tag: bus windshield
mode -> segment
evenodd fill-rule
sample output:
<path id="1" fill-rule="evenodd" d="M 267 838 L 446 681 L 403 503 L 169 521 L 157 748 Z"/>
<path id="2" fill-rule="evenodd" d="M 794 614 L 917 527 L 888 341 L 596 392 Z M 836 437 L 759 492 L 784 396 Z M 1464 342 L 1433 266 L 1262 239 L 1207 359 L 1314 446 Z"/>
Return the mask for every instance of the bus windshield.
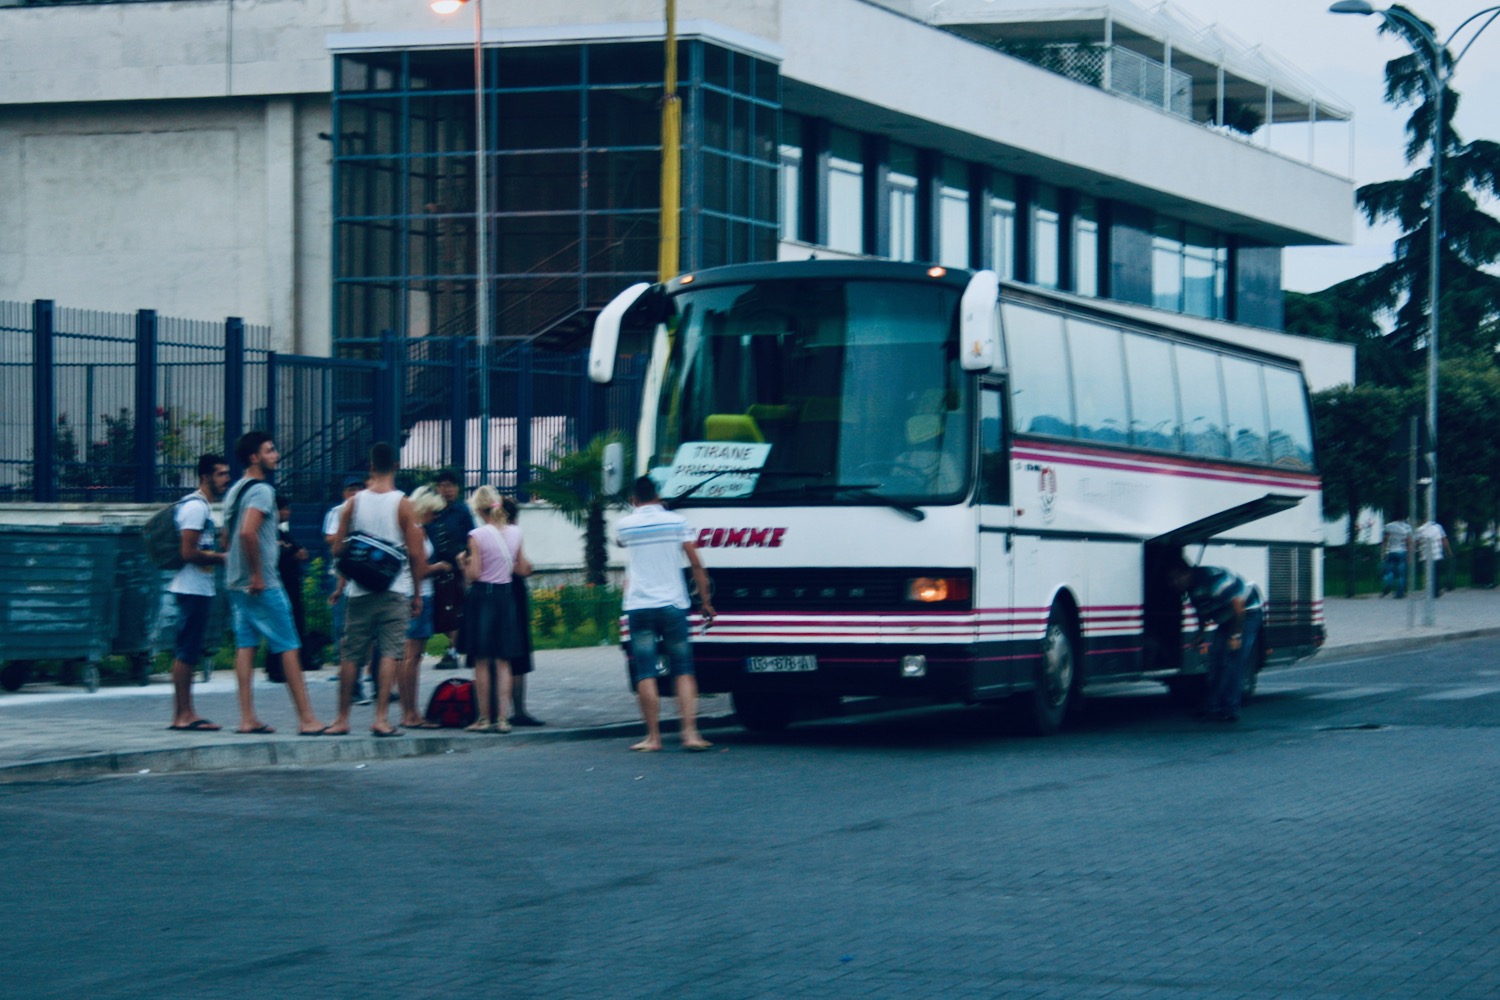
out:
<path id="1" fill-rule="evenodd" d="M 814 279 L 685 288 L 674 296 L 674 309 L 666 324 L 667 360 L 659 384 L 650 462 L 652 474 L 667 499 L 689 493 L 690 502 L 914 504 L 956 502 L 967 495 L 970 475 L 971 381 L 960 369 L 956 331 L 959 294 L 953 287 L 907 282 Z"/>

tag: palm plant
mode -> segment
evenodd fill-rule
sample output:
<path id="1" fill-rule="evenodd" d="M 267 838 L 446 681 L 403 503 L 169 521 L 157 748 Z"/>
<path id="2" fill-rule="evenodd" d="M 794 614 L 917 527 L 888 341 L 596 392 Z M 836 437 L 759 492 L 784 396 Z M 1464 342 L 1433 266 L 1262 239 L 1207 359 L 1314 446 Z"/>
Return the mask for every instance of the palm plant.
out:
<path id="1" fill-rule="evenodd" d="M 624 441 L 624 436 L 616 431 L 597 436 L 581 449 L 574 451 L 559 448 L 553 452 L 546 463 L 531 465 L 532 477 L 526 488 L 532 495 L 558 510 L 573 524 L 584 529 L 584 559 L 587 583 L 600 586 L 606 582 L 606 563 L 605 512 L 612 506 L 620 506 L 620 498 L 605 494 L 602 489 L 603 455 L 607 444 Z"/>

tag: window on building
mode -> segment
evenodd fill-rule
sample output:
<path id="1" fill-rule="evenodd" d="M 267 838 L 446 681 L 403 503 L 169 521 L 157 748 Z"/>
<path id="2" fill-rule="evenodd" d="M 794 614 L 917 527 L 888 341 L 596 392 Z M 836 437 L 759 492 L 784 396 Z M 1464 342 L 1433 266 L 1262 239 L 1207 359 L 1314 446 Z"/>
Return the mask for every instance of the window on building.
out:
<path id="1" fill-rule="evenodd" d="M 830 130 L 827 187 L 828 246 L 832 249 L 850 253 L 862 253 L 864 249 L 864 166 L 862 137 L 856 132 L 834 127 Z"/>
<path id="2" fill-rule="evenodd" d="M 1072 218 L 1073 281 L 1072 290 L 1081 295 L 1095 297 L 1099 295 L 1100 245 L 1097 201 L 1092 198 L 1079 196 Z"/>
<path id="3" fill-rule="evenodd" d="M 961 161 L 944 159 L 942 168 L 939 192 L 939 245 L 938 262 L 946 266 L 965 268 L 970 266 L 969 205 L 969 177 L 967 164 Z"/>
<path id="4" fill-rule="evenodd" d="M 988 258 L 984 264 L 1004 279 L 1014 279 L 1016 275 L 1015 261 L 1016 243 L 1016 216 L 1017 208 L 1015 179 L 1011 176 L 997 173 L 991 177 L 987 209 L 989 236 Z"/>
<path id="5" fill-rule="evenodd" d="M 1050 185 L 1038 184 L 1031 208 L 1031 277 L 1032 283 L 1045 288 L 1058 288 L 1060 283 L 1060 253 L 1061 249 L 1060 230 L 1061 220 L 1058 189 Z"/>
<path id="6" fill-rule="evenodd" d="M 1221 320 L 1227 316 L 1227 288 L 1228 252 L 1223 239 L 1211 231 L 1197 226 L 1189 226 L 1175 220 L 1159 218 L 1154 229 L 1152 270 L 1153 304 L 1160 309 Z"/>
<path id="7" fill-rule="evenodd" d="M 916 150 L 900 144 L 891 144 L 886 175 L 886 197 L 889 231 L 889 258 L 900 261 L 915 261 L 917 252 L 917 236 L 918 158 Z"/>
<path id="8" fill-rule="evenodd" d="M 779 216 L 781 238 L 791 240 L 803 239 L 800 224 L 802 203 L 801 196 L 803 177 L 805 144 L 803 122 L 799 116 L 785 113 L 782 117 L 779 150 L 780 169 L 779 174 L 780 195 Z"/>

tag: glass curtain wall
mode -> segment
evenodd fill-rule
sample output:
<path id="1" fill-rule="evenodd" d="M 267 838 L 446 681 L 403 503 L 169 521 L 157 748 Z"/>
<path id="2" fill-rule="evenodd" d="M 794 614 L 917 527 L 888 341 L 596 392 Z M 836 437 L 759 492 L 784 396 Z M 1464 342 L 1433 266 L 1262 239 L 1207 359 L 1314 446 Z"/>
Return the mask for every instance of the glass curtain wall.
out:
<path id="1" fill-rule="evenodd" d="M 660 201 L 660 101 L 664 60 L 659 41 L 488 49 L 484 64 L 492 332 L 495 339 L 534 337 L 603 304 L 625 284 L 656 277 Z M 472 49 L 340 54 L 335 61 L 333 161 L 334 237 L 334 341 L 341 354 L 359 353 L 386 329 L 404 336 L 474 335 L 477 307 L 476 172 Z M 684 98 L 683 263 L 687 267 L 775 257 L 778 79 L 775 65 L 697 39 L 681 43 L 679 89 Z"/>

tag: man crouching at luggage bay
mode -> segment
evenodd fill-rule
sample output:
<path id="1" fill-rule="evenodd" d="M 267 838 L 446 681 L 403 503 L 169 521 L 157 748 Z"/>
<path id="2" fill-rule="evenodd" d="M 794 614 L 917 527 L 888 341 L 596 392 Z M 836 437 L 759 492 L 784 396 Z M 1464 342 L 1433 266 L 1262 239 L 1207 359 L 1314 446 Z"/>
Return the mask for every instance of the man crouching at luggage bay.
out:
<path id="1" fill-rule="evenodd" d="M 1211 642 L 1205 699 L 1197 714 L 1212 721 L 1236 722 L 1239 718 L 1243 682 L 1261 632 L 1264 603 L 1259 588 L 1225 568 L 1207 566 L 1192 566 L 1179 558 L 1167 569 L 1174 589 L 1187 594 L 1193 605 L 1200 623 L 1200 633 L 1212 621 L 1216 626 Z"/>
<path id="2" fill-rule="evenodd" d="M 280 455 L 270 435 L 263 431 L 251 431 L 241 436 L 236 444 L 236 456 L 245 468 L 244 477 L 231 486 L 224 499 L 228 552 L 226 582 L 229 592 L 236 652 L 235 667 L 241 718 L 238 732 L 248 734 L 272 733 L 275 729 L 257 719 L 253 701 L 254 655 L 263 639 L 271 653 L 281 653 L 286 686 L 296 711 L 301 735 L 321 736 L 326 728 L 313 713 L 299 659 L 300 643 L 289 602 L 277 569 L 278 546 L 276 491 L 268 480 L 279 464 Z"/>
<path id="3" fill-rule="evenodd" d="M 687 613 L 691 605 L 681 569 L 685 555 L 702 599 L 702 616 L 708 622 L 716 615 L 709 598 L 709 582 L 685 518 L 663 507 L 652 479 L 643 475 L 634 484 L 632 502 L 634 510 L 617 523 L 618 544 L 627 549 L 628 566 L 623 605 L 629 623 L 631 675 L 647 730 L 646 738 L 629 749 L 650 753 L 662 749 L 659 721 L 660 704 L 657 678 L 658 640 L 665 646 L 675 684 L 680 718 L 680 740 L 685 750 L 702 751 L 712 747 L 696 729 L 697 690 L 691 650 Z"/>

